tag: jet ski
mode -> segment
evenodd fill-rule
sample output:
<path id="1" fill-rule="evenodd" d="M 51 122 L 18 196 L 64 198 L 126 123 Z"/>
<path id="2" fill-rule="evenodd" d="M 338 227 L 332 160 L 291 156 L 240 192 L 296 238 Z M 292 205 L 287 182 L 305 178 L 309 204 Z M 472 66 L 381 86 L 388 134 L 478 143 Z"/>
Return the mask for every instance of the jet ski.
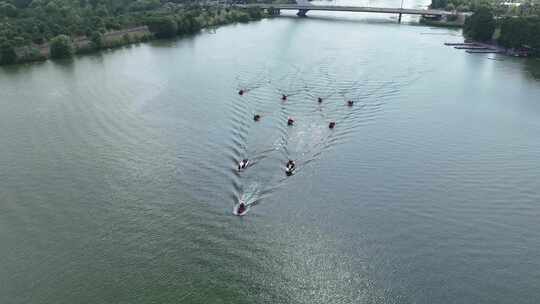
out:
<path id="1" fill-rule="evenodd" d="M 295 169 L 294 167 L 287 167 L 285 170 L 285 172 L 287 176 L 291 176 L 294 173 Z"/>
<path id="2" fill-rule="evenodd" d="M 288 118 L 287 123 L 288 126 L 293 126 L 294 124 L 294 120 L 292 118 Z"/>
<path id="3" fill-rule="evenodd" d="M 242 216 L 246 215 L 249 210 L 249 207 L 244 201 L 240 200 L 240 202 L 236 205 L 234 206 L 233 210 L 233 214 L 237 216 Z"/>
<path id="4" fill-rule="evenodd" d="M 285 170 L 285 172 L 287 176 L 291 176 L 294 172 L 296 168 L 295 164 L 291 159 L 287 164 Z"/>
<path id="5" fill-rule="evenodd" d="M 240 161 L 238 165 L 238 171 L 241 171 L 247 168 L 250 162 L 248 159 L 244 159 Z"/>

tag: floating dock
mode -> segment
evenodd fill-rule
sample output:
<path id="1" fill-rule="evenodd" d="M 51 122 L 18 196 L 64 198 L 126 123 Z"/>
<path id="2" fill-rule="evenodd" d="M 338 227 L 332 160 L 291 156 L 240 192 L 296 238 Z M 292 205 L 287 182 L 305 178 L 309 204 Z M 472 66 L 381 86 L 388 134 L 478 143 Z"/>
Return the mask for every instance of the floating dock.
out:
<path id="1" fill-rule="evenodd" d="M 466 49 L 475 50 L 487 50 L 492 49 L 484 46 L 471 45 L 469 46 L 454 46 L 455 49 L 463 49 L 468 50 Z"/>
<path id="2" fill-rule="evenodd" d="M 479 46 L 479 44 L 475 43 L 451 43 L 447 42 L 443 44 L 446 46 Z"/>
<path id="3" fill-rule="evenodd" d="M 498 47 L 487 44 L 472 42 L 457 43 L 445 42 L 444 45 L 447 46 L 452 46 L 456 49 L 464 50 L 468 53 L 473 54 L 508 54 L 505 50 Z"/>
<path id="4" fill-rule="evenodd" d="M 505 52 L 501 50 L 493 49 L 486 49 L 484 50 L 466 50 L 467 53 L 474 54 L 491 54 L 489 53 L 498 54 L 504 54 Z"/>

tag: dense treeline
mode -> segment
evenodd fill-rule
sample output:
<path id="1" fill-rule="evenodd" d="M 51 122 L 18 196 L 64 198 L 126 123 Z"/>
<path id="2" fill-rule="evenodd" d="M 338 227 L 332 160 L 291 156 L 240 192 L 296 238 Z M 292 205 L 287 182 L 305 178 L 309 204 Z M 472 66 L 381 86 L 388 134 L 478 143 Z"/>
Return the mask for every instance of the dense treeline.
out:
<path id="1" fill-rule="evenodd" d="M 504 17 L 496 20 L 492 11 L 487 8 L 480 8 L 471 16 L 467 18 L 463 30 L 465 36 L 477 41 L 490 41 L 495 40 L 500 45 L 512 50 L 524 50 L 530 55 L 540 55 L 540 16 L 522 16 Z M 496 28 L 499 28 L 499 33 L 494 35 Z"/>
<path id="2" fill-rule="evenodd" d="M 455 10 L 462 11 L 472 11 L 477 9 L 481 7 L 491 6 L 490 0 L 432 0 L 430 7 L 434 9 L 442 9 L 451 11 Z"/>
<path id="3" fill-rule="evenodd" d="M 488 42 L 495 41 L 502 46 L 513 50 L 526 49 L 529 54 L 534 55 L 538 55 L 540 51 L 540 0 L 524 0 L 517 4 L 510 3 L 513 1 L 475 0 L 432 0 L 431 8 L 438 9 L 465 11 L 473 11 L 472 15 L 466 19 L 463 30 L 465 36 L 476 41 L 483 41 Z"/>
<path id="4" fill-rule="evenodd" d="M 202 28 L 215 26 L 235 22 L 246 22 L 263 18 L 263 12 L 258 9 L 243 10 L 231 8 L 206 7 L 179 0 L 169 0 L 165 1 L 155 0 L 0 0 L 0 64 L 10 63 L 43 57 L 38 46 L 49 43 L 51 56 L 68 56 L 75 51 L 81 51 L 75 40 L 84 37 L 91 41 L 90 48 L 97 49 L 110 46 L 111 41 L 104 41 L 105 33 L 146 25 L 157 38 L 169 37 L 196 32 Z M 126 34 L 118 44 L 130 43 L 134 39 L 142 40 L 150 38 L 143 35 L 138 36 Z M 67 50 L 71 48 L 73 51 L 62 52 L 53 54 L 52 43 L 54 38 L 55 45 Z"/>
<path id="5" fill-rule="evenodd" d="M 521 16 L 540 15 L 540 0 L 520 0 L 518 5 L 513 5 L 511 0 L 506 1 L 484 0 L 432 0 L 430 7 L 434 9 L 441 9 L 451 11 L 457 10 L 463 12 L 476 11 L 482 8 L 488 8 L 492 11 L 494 15 L 501 16 Z"/>
<path id="6" fill-rule="evenodd" d="M 532 50 L 537 55 L 539 55 L 540 49 L 540 17 L 536 16 L 529 17 L 508 17 L 503 19 L 500 23 L 500 35 L 497 41 L 502 45 L 509 48 L 517 48 L 526 47 Z"/>

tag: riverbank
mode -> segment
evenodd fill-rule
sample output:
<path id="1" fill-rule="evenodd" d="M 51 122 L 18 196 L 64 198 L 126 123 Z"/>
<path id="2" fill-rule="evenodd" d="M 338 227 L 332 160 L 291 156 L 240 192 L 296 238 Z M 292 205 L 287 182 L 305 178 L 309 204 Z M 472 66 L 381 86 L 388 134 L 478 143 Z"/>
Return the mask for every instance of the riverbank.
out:
<path id="1" fill-rule="evenodd" d="M 38 44 L 34 43 L 13 47 L 5 44 L 0 47 L 0 65 L 16 64 L 47 60 L 55 57 L 59 58 L 66 57 L 76 54 L 84 54 L 97 52 L 104 49 L 108 49 L 151 40 L 165 38 L 172 38 L 176 36 L 191 35 L 201 30 L 236 23 L 243 23 L 260 20 L 268 16 L 264 9 L 246 9 L 229 8 L 225 9 L 208 7 L 209 8 L 182 9 L 167 13 L 155 12 L 151 15 L 141 19 L 143 24 L 123 29 L 108 31 L 92 31 L 85 35 L 67 36 L 68 41 L 65 46 L 67 52 L 59 56 L 51 52 L 51 39 Z"/>
<path id="2" fill-rule="evenodd" d="M 98 47 L 94 45 L 91 39 L 85 36 L 80 37 L 76 37 L 72 39 L 75 54 L 82 54 L 96 52 L 104 49 L 108 49 L 112 48 L 150 40 L 154 39 L 153 35 L 149 30 L 147 25 L 123 30 L 108 32 L 101 37 L 101 45 Z M 15 48 L 15 52 L 17 56 L 15 64 L 46 60 L 50 58 L 50 43 L 47 42 L 39 45 L 37 44 Z"/>

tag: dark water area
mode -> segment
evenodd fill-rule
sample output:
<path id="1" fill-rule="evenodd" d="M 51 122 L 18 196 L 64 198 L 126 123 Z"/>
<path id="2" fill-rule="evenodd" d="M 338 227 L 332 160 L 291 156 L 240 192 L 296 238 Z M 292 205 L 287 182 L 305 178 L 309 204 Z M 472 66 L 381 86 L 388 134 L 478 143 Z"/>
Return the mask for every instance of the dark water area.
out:
<path id="1" fill-rule="evenodd" d="M 503 61 L 487 59 L 494 55 L 473 55 L 442 45 L 462 40 L 460 31 L 396 23 L 393 16 L 315 13 L 309 18 L 282 17 L 248 24 L 228 26 L 187 39 L 153 42 L 58 62 L 0 68 L 0 303 L 536 303 L 540 297 L 540 111 L 537 61 L 502 57 Z M 241 218 L 232 215 L 233 206 L 241 199 L 252 205 L 248 214 Z M 298 170 L 287 178 L 283 168 L 288 159 L 296 159 Z M 242 173 L 235 172 L 236 162 L 249 157 L 254 163 Z M 295 126 L 287 127 L 287 117 L 295 118 Z M 334 130 L 327 128 L 330 121 L 337 122 Z M 252 121 L 255 114 L 262 115 L 259 122 Z M 237 90 L 248 90 L 242 97 Z"/>

